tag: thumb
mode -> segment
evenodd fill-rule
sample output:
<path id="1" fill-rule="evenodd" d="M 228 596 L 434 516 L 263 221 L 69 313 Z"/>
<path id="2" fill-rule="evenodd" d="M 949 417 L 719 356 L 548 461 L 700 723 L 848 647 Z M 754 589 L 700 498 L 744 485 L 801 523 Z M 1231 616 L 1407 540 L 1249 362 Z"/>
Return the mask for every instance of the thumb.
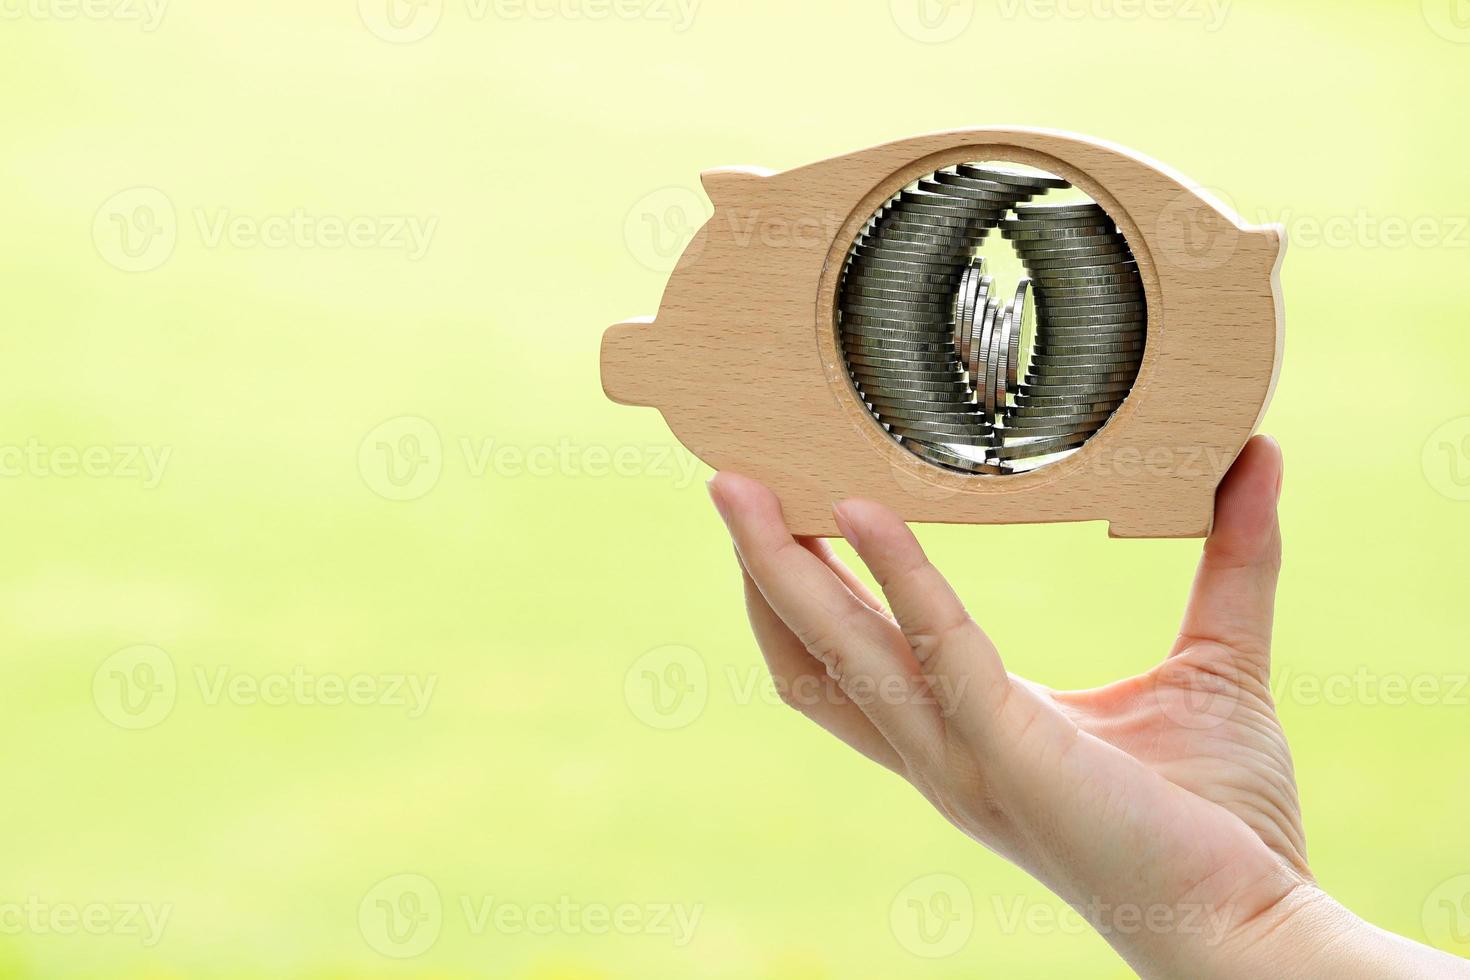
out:
<path id="1" fill-rule="evenodd" d="M 1268 672 L 1275 597 L 1281 560 L 1281 538 L 1277 510 L 1284 475 L 1280 445 L 1270 436 L 1258 436 L 1249 441 L 1218 489 L 1213 531 L 1206 542 L 1180 632 L 1171 656 L 1201 642 L 1221 644 L 1233 650 L 1242 668 L 1250 668 L 1258 677 Z"/>

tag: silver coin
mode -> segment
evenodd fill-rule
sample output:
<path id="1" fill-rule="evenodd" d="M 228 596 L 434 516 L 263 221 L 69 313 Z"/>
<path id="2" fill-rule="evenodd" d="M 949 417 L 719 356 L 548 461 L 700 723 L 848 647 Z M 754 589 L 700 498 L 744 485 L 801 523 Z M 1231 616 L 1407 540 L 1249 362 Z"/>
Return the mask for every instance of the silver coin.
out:
<path id="1" fill-rule="evenodd" d="M 1029 442 L 1003 446 L 994 451 L 995 458 L 1006 461 L 1027 458 L 1032 456 L 1047 455 L 1079 447 L 1092 437 L 1090 433 L 1034 440 Z"/>
<path id="2" fill-rule="evenodd" d="M 861 297 L 857 297 L 843 307 L 843 311 L 858 316 L 902 320 L 906 322 L 923 323 L 950 327 L 952 323 L 952 314 L 949 310 L 937 307 L 933 309 L 913 308 L 902 308 Z"/>
<path id="3" fill-rule="evenodd" d="M 977 416 L 955 422 L 934 421 L 900 418 L 886 418 L 882 420 L 900 434 L 935 442 L 956 443 L 975 446 L 996 445 L 998 440 L 990 427 Z"/>
<path id="4" fill-rule="evenodd" d="M 1038 318 L 1038 337 L 1043 338 L 1049 342 L 1068 341 L 1096 342 L 1111 342 L 1137 339 L 1147 334 L 1146 322 L 1142 321 L 1133 323 L 1106 325 L 1078 326 L 1056 326 L 1049 318 Z"/>
<path id="5" fill-rule="evenodd" d="M 930 302 L 951 299 L 956 289 L 950 284 L 919 282 L 906 282 L 898 280 L 868 280 L 859 282 L 850 279 L 843 285 L 843 295 L 854 296 L 876 296 L 890 298 L 901 298 L 905 296 L 923 297 L 923 301 Z"/>
<path id="6" fill-rule="evenodd" d="M 1116 226 L 1105 214 L 1093 214 L 1080 217 L 1014 218 L 1003 221 L 1000 228 L 1003 234 L 1010 232 L 1040 232 L 1044 236 L 1063 229 L 1100 228 L 1111 230 Z"/>
<path id="7" fill-rule="evenodd" d="M 879 220 L 875 230 L 881 230 L 895 224 L 900 229 L 924 232 L 927 228 L 930 232 L 945 230 L 952 232 L 964 232 L 971 231 L 984 220 L 976 215 L 956 210 L 952 213 L 942 213 L 938 209 L 919 206 L 905 206 L 896 202 Z"/>
<path id="8" fill-rule="evenodd" d="M 948 322 L 934 323 L 919 323 L 907 320 L 896 320 L 891 317 L 874 317 L 842 310 L 840 318 L 840 326 L 843 331 L 853 336 L 892 337 L 899 339 L 925 340 L 948 339 L 952 337 L 952 324 Z"/>
<path id="9" fill-rule="evenodd" d="M 952 335 L 952 325 L 948 323 L 930 324 L 918 323 L 844 313 L 841 320 L 842 331 L 854 336 L 887 337 L 921 339 L 949 339 Z"/>
<path id="10" fill-rule="evenodd" d="M 898 240 L 891 241 L 879 239 L 867 244 L 857 245 L 856 254 L 861 258 L 886 259 L 909 262 L 936 262 L 941 261 L 955 265 L 961 265 L 967 260 L 971 250 L 969 246 L 962 242 L 954 245 L 926 245 Z"/>
<path id="11" fill-rule="evenodd" d="M 1059 315 L 1096 315 L 1100 312 L 1107 313 L 1120 312 L 1146 312 L 1146 304 L 1138 297 L 1125 297 L 1101 297 L 1064 301 L 1039 300 L 1038 305 L 1040 309 Z"/>
<path id="12" fill-rule="evenodd" d="M 849 285 L 844 291 L 845 296 L 856 298 L 886 300 L 913 301 L 936 305 L 943 304 L 952 304 L 954 295 L 950 289 L 938 287 L 928 288 L 904 288 L 895 283 L 890 283 L 885 287 L 880 287 L 861 285 Z"/>
<path id="13" fill-rule="evenodd" d="M 1019 432 L 1028 429 L 1063 424 L 1099 424 L 1111 416 L 1114 411 L 1110 408 L 1094 411 L 1073 407 L 1060 408 L 1050 407 L 1021 406 L 1007 409 L 1005 420 L 1006 428 L 1015 430 Z"/>
<path id="14" fill-rule="evenodd" d="M 1040 425 L 1019 430 L 1002 430 L 997 433 L 1002 439 L 1005 445 L 1025 445 L 1016 440 L 1043 438 L 1056 438 L 1072 436 L 1089 437 L 1103 425 L 1103 421 L 1075 422 L 1059 421 L 1051 425 Z"/>
<path id="15" fill-rule="evenodd" d="M 884 228 L 872 235 L 864 236 L 863 244 L 875 246 L 886 245 L 890 246 L 907 245 L 940 251 L 969 247 L 966 235 L 939 235 L 928 232 L 907 230 L 901 227 Z"/>
<path id="16" fill-rule="evenodd" d="M 941 353 L 917 353 L 888 356 L 897 353 L 892 351 L 865 352 L 859 353 L 848 351 L 845 356 L 849 372 L 869 383 L 897 384 L 910 375 L 939 375 L 939 377 L 912 379 L 954 382 L 963 382 L 964 378 L 958 371 L 958 364 L 952 355 Z"/>
<path id="17" fill-rule="evenodd" d="M 883 421 L 901 422 L 907 425 L 919 424 L 953 426 L 963 429 L 971 429 L 980 430 L 984 424 L 975 406 L 968 403 L 958 403 L 952 409 L 935 411 L 898 405 L 890 402 L 872 403 L 872 407 Z"/>
<path id="18" fill-rule="evenodd" d="M 1121 391 L 1130 390 L 1136 381 L 1136 370 L 1119 373 L 1075 372 L 1066 370 L 1046 371 L 1034 371 L 1028 370 L 1018 384 L 1018 392 L 1023 391 L 1035 395 L 1055 395 L 1072 393 L 1067 391 L 1038 389 L 1075 389 L 1091 391 L 1097 398 L 1112 397 Z"/>
<path id="19" fill-rule="evenodd" d="M 1008 306 L 999 310 L 991 333 L 990 342 L 987 350 L 983 386 L 983 402 L 987 418 L 993 419 L 996 415 L 999 404 L 1003 401 L 1005 371 L 1003 359 L 1009 348 L 1009 323 L 1011 311 Z"/>
<path id="20" fill-rule="evenodd" d="M 967 412 L 976 410 L 975 402 L 969 398 L 968 393 L 958 394 L 952 392 L 893 390 L 864 391 L 864 399 L 877 410 L 885 407 L 919 409 L 930 411 L 955 410 L 963 407 Z"/>
<path id="21" fill-rule="evenodd" d="M 922 355 L 937 356 L 942 355 L 957 356 L 958 352 L 954 344 L 947 341 L 919 341 L 909 342 L 890 340 L 879 340 L 868 338 L 843 338 L 842 343 L 844 351 L 854 354 L 868 354 L 874 356 L 899 356 Z"/>
<path id="22" fill-rule="evenodd" d="M 946 184 L 933 180 L 921 180 L 918 185 L 918 190 L 940 197 L 944 197 L 954 200 L 967 200 L 977 202 L 983 207 L 1004 210 L 1010 208 L 1016 199 L 1012 191 L 986 189 L 958 184 Z"/>
<path id="23" fill-rule="evenodd" d="M 951 173 L 942 172 L 934 176 L 935 182 L 950 187 L 957 187 L 982 192 L 1000 197 L 1008 209 L 1018 203 L 1029 200 L 1033 194 L 1012 186 L 1004 185 L 993 181 L 979 180 Z"/>
<path id="24" fill-rule="evenodd" d="M 1029 242 L 1054 241 L 1059 242 L 1071 239 L 1092 238 L 1111 234 L 1112 228 L 1094 225 L 1075 227 L 1054 228 L 1047 230 L 1040 230 L 1009 226 L 1003 223 L 999 228 L 1003 237 L 1014 242 Z"/>
<path id="25" fill-rule="evenodd" d="M 967 365 L 968 372 L 975 387 L 979 399 L 983 402 L 984 394 L 983 384 L 987 359 L 992 345 L 995 325 L 1002 308 L 997 298 L 988 300 L 984 312 L 979 336 L 972 352 L 971 360 Z"/>
<path id="26" fill-rule="evenodd" d="M 961 455 L 941 445 L 906 439 L 903 444 L 914 453 L 930 462 L 963 472 L 977 474 L 1002 475 L 1007 472 L 1005 468 L 993 462 L 982 462 Z"/>
<path id="27" fill-rule="evenodd" d="M 981 321 L 986 307 L 990 301 L 994 285 L 993 278 L 989 275 L 980 277 L 977 294 L 972 308 L 969 312 L 969 348 L 964 361 L 967 365 L 973 358 L 975 346 L 979 343 L 979 331 L 983 325 Z"/>
<path id="28" fill-rule="evenodd" d="M 1127 312 L 1057 316 L 1048 314 L 1043 317 L 1042 321 L 1046 328 L 1089 327 L 1106 327 L 1127 326 L 1146 323 L 1146 314 L 1143 310 Z"/>
<path id="29" fill-rule="evenodd" d="M 964 215 L 998 221 L 1008 212 L 998 201 L 993 204 L 977 199 L 935 194 L 922 191 L 905 191 L 891 207 L 892 210 L 915 211 L 920 213 L 946 215 Z"/>
<path id="30" fill-rule="evenodd" d="M 1141 363 L 1141 350 L 1108 353 L 1092 351 L 1084 353 L 1041 353 L 1033 354 L 1031 364 L 1034 369 L 1057 367 L 1068 367 L 1080 365 L 1123 365 L 1136 366 Z"/>
<path id="31" fill-rule="evenodd" d="M 1031 291 L 1031 280 L 1022 278 L 1019 283 L 1011 305 L 1012 316 L 1007 365 L 1007 388 L 1013 390 L 1017 383 L 1018 366 L 1023 345 L 1028 351 L 1035 342 L 1035 312 Z"/>
<path id="32" fill-rule="evenodd" d="M 1050 248 L 1018 253 L 1023 263 L 1042 262 L 1053 262 L 1065 260 L 1074 260 L 1089 257 L 1125 261 L 1133 258 L 1133 253 L 1126 245 L 1116 242 L 1110 242 L 1070 248 Z"/>
<path id="33" fill-rule="evenodd" d="M 1050 203 L 1044 200 L 1020 204 L 1015 207 L 1016 213 L 1024 219 L 1041 219 L 1087 217 L 1096 215 L 1107 216 L 1107 212 L 1100 204 L 1091 201 L 1081 202 Z"/>
<path id="34" fill-rule="evenodd" d="M 1130 259 L 1110 259 L 1099 257 L 1086 257 L 1073 260 L 1060 260 L 1041 262 L 1022 262 L 1028 272 L 1040 282 L 1055 283 L 1059 280 L 1106 275 L 1136 274 L 1136 267 Z"/>
<path id="35" fill-rule="evenodd" d="M 1042 238 L 1009 241 L 1014 250 L 1023 260 L 1031 256 L 1042 257 L 1048 252 L 1095 248 L 1106 248 L 1132 251 L 1126 239 L 1118 232 L 1102 235 L 1053 239 Z"/>
<path id="36" fill-rule="evenodd" d="M 952 363 L 957 371 L 960 363 L 949 354 L 939 353 L 927 354 L 915 353 L 905 356 L 889 357 L 871 353 L 848 353 L 847 358 L 848 365 L 853 368 L 871 369 L 891 371 L 925 371 L 948 370 Z"/>
<path id="37" fill-rule="evenodd" d="M 860 254 L 858 250 L 863 249 L 865 253 L 871 253 L 874 247 L 861 243 L 853 248 L 854 268 L 862 274 L 882 274 L 911 276 L 916 275 L 957 276 L 966 264 L 959 258 L 937 258 L 928 256 L 908 255 L 886 257 L 881 254 Z"/>
<path id="38" fill-rule="evenodd" d="M 1085 287 L 1112 286 L 1137 286 L 1141 289 L 1141 280 L 1136 268 L 1130 267 L 1124 272 L 1090 272 L 1086 270 L 1069 271 L 1065 276 L 1053 273 L 1045 277 L 1032 276 L 1040 293 L 1055 294 L 1061 291 Z"/>
<path id="39" fill-rule="evenodd" d="M 881 288 L 894 288 L 895 283 L 900 284 L 899 289 L 911 285 L 921 288 L 952 289 L 958 277 L 957 273 L 950 272 L 930 273 L 895 272 L 864 266 L 850 269 L 843 280 L 845 284 L 877 286 Z"/>
<path id="40" fill-rule="evenodd" d="M 1091 286 L 1066 286 L 1052 287 L 1037 283 L 1033 286 L 1040 302 L 1044 303 L 1049 302 L 1060 303 L 1078 300 L 1120 296 L 1143 296 L 1143 289 L 1141 280 L 1129 283 L 1110 284 Z"/>
<path id="41" fill-rule="evenodd" d="M 954 444 L 983 447 L 996 445 L 997 441 L 993 433 L 986 426 L 949 426 L 935 423 L 909 422 L 903 419 L 884 423 L 889 425 L 892 432 L 904 436 L 932 442 L 942 442 Z"/>
<path id="42" fill-rule="evenodd" d="M 1092 398 L 1085 395 L 1016 395 L 1017 399 L 1025 396 L 1026 400 L 1010 409 L 1010 411 L 1031 411 L 1035 413 L 1085 414 L 1106 414 L 1110 417 L 1123 402 L 1122 398 Z"/>
<path id="43" fill-rule="evenodd" d="M 928 423 L 966 427 L 977 427 L 983 424 L 977 407 L 972 402 L 954 401 L 945 403 L 931 402 L 909 402 L 896 398 L 875 398 L 869 402 L 871 408 L 886 420 L 892 419 L 912 423 Z"/>
<path id="44" fill-rule="evenodd" d="M 986 165 L 962 164 L 955 167 L 956 174 L 972 179 L 989 181 L 1026 190 L 1028 193 L 1053 189 L 1066 189 L 1071 187 L 1070 183 L 1059 177 L 1048 174 L 1027 174 L 1004 168 Z"/>
<path id="45" fill-rule="evenodd" d="M 1060 275 L 1070 275 L 1078 270 L 1101 269 L 1111 273 L 1137 267 L 1130 264 L 1132 260 L 1126 257 L 1108 256 L 1077 256 L 1079 257 L 1053 259 L 1041 261 L 1022 261 L 1029 275 L 1050 279 Z"/>
<path id="46" fill-rule="evenodd" d="M 968 328 L 969 314 L 975 299 L 979 276 L 978 268 L 972 265 L 966 269 L 954 298 L 955 310 L 954 309 L 955 321 L 954 332 L 956 348 L 964 359 L 968 348 Z"/>
<path id="47" fill-rule="evenodd" d="M 1062 343 L 1040 340 L 1032 347 L 1033 353 L 1056 355 L 1072 353 L 1081 354 L 1106 354 L 1131 352 L 1140 355 L 1146 345 L 1142 339 L 1121 341 L 1091 342 L 1085 341 L 1074 342 L 1070 339 L 1064 339 Z"/>
<path id="48" fill-rule="evenodd" d="M 949 320 L 953 317 L 952 298 L 946 297 L 932 301 L 910 295 L 902 298 L 867 295 L 850 296 L 844 307 L 855 310 L 860 306 L 887 312 L 937 314 Z"/>
<path id="49" fill-rule="evenodd" d="M 908 334 L 912 339 L 930 340 L 935 339 L 948 339 L 952 337 L 953 325 L 949 319 L 941 319 L 930 322 L 920 322 L 915 314 L 891 313 L 881 316 L 843 312 L 842 327 L 856 335 L 867 335 L 873 330 L 895 331 Z M 1095 328 L 1103 331 L 1107 328 Z"/>
<path id="50" fill-rule="evenodd" d="M 913 274 L 946 274 L 959 271 L 963 264 L 956 258 L 929 257 L 907 254 L 888 254 L 880 250 L 874 255 L 872 246 L 857 246 L 855 250 L 860 249 L 865 253 L 859 256 L 864 265 L 865 270 L 880 270 Z"/>
<path id="51" fill-rule="evenodd" d="M 1137 377 L 1137 368 L 1118 371 L 1105 370 L 1106 366 L 1101 366 L 1096 371 L 1073 367 L 1063 368 L 1041 368 L 1027 371 L 1024 376 L 1025 383 L 1033 385 L 1056 384 L 1091 384 L 1100 385 L 1107 384 L 1132 385 Z"/>
<path id="52" fill-rule="evenodd" d="M 892 380 L 880 378 L 868 378 L 853 376 L 852 381 L 866 401 L 867 397 L 888 398 L 927 394 L 951 396 L 958 401 L 967 401 L 973 394 L 966 383 L 962 380 L 948 376 L 943 380 L 937 381 Z"/>
<path id="53" fill-rule="evenodd" d="M 1050 414 L 1039 414 L 1035 412 L 1005 418 L 1003 425 L 995 430 L 1002 440 L 1010 442 L 1020 439 L 1051 435 L 1059 435 L 1088 429 L 1095 430 L 1103 425 L 1111 416 L 1113 412 L 1075 413 L 1059 412 L 1052 410 Z"/>

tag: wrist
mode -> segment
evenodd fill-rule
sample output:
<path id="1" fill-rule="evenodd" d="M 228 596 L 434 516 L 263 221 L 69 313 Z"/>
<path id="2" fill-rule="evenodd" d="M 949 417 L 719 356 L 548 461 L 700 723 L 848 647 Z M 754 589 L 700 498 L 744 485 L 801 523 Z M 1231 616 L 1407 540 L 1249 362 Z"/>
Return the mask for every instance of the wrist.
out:
<path id="1" fill-rule="evenodd" d="M 1281 975 L 1310 980 L 1432 980 L 1436 978 L 1470 978 L 1470 963 L 1370 925 L 1313 884 L 1303 884 L 1286 895 L 1282 900 L 1249 921 L 1241 923 L 1228 942 L 1222 943 L 1207 975 L 1222 979 Z"/>

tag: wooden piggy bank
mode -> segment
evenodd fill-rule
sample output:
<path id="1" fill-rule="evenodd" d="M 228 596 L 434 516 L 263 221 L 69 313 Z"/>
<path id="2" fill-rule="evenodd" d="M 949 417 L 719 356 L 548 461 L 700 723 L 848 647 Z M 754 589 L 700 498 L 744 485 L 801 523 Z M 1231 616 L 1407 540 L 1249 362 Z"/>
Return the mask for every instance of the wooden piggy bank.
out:
<path id="1" fill-rule="evenodd" d="M 915 137 L 781 173 L 726 168 L 702 174 L 715 212 L 688 244 L 670 278 L 656 318 L 621 323 L 608 330 L 601 346 L 603 389 L 617 403 L 658 407 L 683 445 L 712 466 L 762 480 L 778 494 L 794 534 L 835 535 L 831 503 L 850 496 L 880 500 L 910 521 L 960 523 L 1107 521 L 1113 537 L 1194 537 L 1209 533 L 1217 485 L 1265 413 L 1280 367 L 1285 332 L 1278 274 L 1286 243 L 1279 227 L 1247 227 L 1219 201 L 1159 164 L 1110 144 L 1054 131 L 982 128 Z"/>

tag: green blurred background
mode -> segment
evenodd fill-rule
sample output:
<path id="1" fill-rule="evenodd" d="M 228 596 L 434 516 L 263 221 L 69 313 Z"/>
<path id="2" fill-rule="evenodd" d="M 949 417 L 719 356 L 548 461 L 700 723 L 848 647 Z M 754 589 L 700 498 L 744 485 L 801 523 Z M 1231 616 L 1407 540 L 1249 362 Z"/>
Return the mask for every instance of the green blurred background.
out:
<path id="1" fill-rule="evenodd" d="M 5 356 L 0 361 L 0 501 L 6 514 L 0 596 L 0 974 L 9 977 L 1128 977 L 1127 967 L 1044 890 L 952 830 L 916 795 L 778 705 L 746 630 L 731 553 L 693 465 L 654 412 L 606 404 L 596 372 L 599 334 L 610 322 L 655 311 L 699 171 L 722 164 L 788 167 L 923 131 L 999 122 L 1072 129 L 1133 146 L 1225 194 L 1247 220 L 1287 224 L 1288 357 L 1267 425 L 1287 452 L 1286 561 L 1278 626 L 1277 689 L 1297 760 L 1314 865 L 1325 887 L 1375 923 L 1470 954 L 1466 549 L 1470 542 L 1470 232 L 1462 97 L 1470 80 L 1470 8 L 1461 0 L 1359 3 L 1172 0 L 885 2 L 391 0 L 225 5 L 189 0 L 8 0 L 0 14 Z M 1199 543 L 1109 541 L 1102 526 L 922 529 L 920 535 L 1020 673 L 1055 686 L 1090 686 L 1148 668 L 1170 644 Z M 952 899 L 951 928 L 937 939 L 905 919 L 914 900 Z"/>

